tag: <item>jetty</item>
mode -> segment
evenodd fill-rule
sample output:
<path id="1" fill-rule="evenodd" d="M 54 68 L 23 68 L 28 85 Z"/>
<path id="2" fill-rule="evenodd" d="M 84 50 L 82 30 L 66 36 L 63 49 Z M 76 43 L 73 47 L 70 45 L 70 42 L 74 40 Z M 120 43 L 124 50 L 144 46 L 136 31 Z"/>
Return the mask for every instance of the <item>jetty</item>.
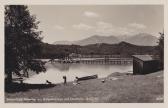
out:
<path id="1" fill-rule="evenodd" d="M 103 58 L 76 58 L 74 59 L 64 59 L 66 60 L 59 59 L 55 59 L 54 62 L 63 63 L 76 63 L 91 64 L 120 64 L 118 65 L 125 64 L 132 64 L 133 63 L 133 59 L 131 58 L 107 58 L 109 59 Z"/>

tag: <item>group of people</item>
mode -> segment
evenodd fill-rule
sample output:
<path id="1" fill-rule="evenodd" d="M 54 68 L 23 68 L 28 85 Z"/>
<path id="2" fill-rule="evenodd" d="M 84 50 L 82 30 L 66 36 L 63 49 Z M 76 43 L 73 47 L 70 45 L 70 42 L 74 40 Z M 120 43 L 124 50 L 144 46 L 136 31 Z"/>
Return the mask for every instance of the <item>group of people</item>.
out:
<path id="1" fill-rule="evenodd" d="M 75 85 L 79 84 L 79 82 L 77 81 L 79 81 L 77 76 L 76 78 L 75 76 L 75 79 L 73 83 Z M 67 79 L 66 76 L 63 76 L 64 81 L 64 85 L 68 84 L 67 83 Z"/>

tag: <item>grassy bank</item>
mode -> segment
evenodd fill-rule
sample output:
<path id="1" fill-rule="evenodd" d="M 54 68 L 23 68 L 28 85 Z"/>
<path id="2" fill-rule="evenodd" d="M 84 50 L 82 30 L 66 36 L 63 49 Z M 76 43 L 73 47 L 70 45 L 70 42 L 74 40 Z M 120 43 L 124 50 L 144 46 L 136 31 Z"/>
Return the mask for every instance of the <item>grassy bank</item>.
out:
<path id="1" fill-rule="evenodd" d="M 36 88 L 28 88 L 27 90 L 23 91 L 19 91 L 11 93 L 5 92 L 6 102 L 56 102 L 60 103 L 69 102 L 76 102 L 74 103 L 83 102 L 97 102 L 114 103 L 123 102 L 121 103 L 129 102 L 134 103 L 139 102 L 148 103 L 159 102 L 163 102 L 163 71 L 160 71 L 155 73 L 144 75 L 132 75 L 128 74 L 114 73 L 107 77 L 108 78 L 98 79 L 87 80 L 85 81 L 81 81 L 79 85 L 73 85 L 72 81 L 71 83 L 70 81 L 67 85 L 59 84 L 55 85 L 54 87 Z M 101 81 L 104 80 L 104 83 Z"/>

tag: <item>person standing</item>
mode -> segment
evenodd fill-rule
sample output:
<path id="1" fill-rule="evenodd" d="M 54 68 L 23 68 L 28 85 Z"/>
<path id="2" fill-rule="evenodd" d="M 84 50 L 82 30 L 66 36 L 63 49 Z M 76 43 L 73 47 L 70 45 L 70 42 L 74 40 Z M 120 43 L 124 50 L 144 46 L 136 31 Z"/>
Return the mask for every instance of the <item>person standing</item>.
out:
<path id="1" fill-rule="evenodd" d="M 64 85 L 68 84 L 67 83 L 67 79 L 66 76 L 63 76 L 64 81 Z"/>

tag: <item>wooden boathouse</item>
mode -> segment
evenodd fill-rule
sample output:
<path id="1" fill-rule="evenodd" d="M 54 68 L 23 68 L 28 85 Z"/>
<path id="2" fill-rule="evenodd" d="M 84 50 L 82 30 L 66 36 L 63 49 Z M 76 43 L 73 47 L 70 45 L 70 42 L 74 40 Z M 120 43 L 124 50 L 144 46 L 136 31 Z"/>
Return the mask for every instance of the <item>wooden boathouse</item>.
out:
<path id="1" fill-rule="evenodd" d="M 133 55 L 133 74 L 146 74 L 151 73 L 157 71 L 158 71 L 159 65 L 159 60 L 155 58 L 150 55 Z"/>

